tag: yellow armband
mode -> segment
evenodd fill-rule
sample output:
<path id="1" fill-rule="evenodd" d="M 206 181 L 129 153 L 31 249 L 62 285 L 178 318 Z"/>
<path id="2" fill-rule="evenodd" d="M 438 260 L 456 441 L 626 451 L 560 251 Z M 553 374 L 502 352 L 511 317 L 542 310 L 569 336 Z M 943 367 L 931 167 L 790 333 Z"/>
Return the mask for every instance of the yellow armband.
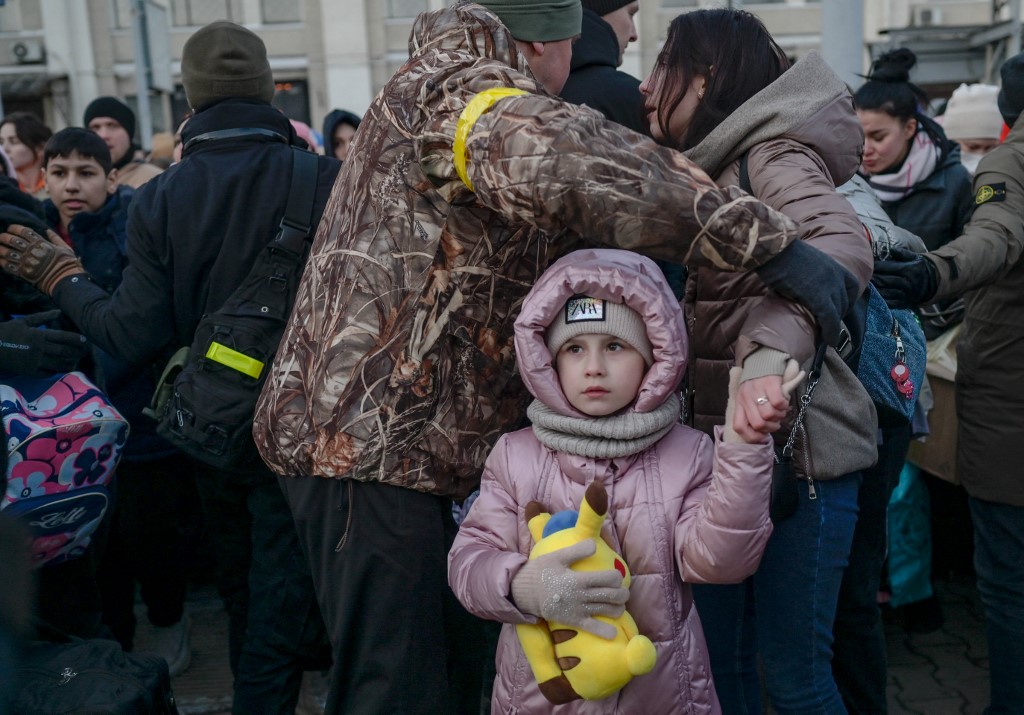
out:
<path id="1" fill-rule="evenodd" d="M 494 104 L 501 99 L 521 95 L 528 94 L 523 90 L 512 88 L 494 88 L 479 93 L 466 104 L 458 120 L 453 148 L 453 162 L 458 176 L 470 190 L 474 190 L 467 173 L 467 156 L 466 143 L 471 130 L 479 118 Z"/>

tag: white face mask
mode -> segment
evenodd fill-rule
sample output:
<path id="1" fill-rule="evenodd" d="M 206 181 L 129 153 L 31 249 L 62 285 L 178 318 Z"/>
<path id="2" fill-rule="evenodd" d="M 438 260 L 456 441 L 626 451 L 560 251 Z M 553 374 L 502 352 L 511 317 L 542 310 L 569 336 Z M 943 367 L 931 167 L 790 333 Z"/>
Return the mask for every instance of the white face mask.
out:
<path id="1" fill-rule="evenodd" d="M 964 166 L 972 176 L 976 173 L 977 168 L 980 161 L 985 154 L 982 153 L 966 152 L 961 151 L 961 161 Z"/>

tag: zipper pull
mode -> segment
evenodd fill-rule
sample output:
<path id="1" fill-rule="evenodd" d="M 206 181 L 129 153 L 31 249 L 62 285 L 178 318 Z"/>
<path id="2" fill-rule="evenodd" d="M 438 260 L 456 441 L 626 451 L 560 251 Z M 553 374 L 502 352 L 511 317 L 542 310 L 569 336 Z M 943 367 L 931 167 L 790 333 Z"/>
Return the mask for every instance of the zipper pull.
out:
<path id="1" fill-rule="evenodd" d="M 817 500 L 817 495 L 816 490 L 814 485 L 814 481 L 812 477 L 808 476 L 807 478 L 808 488 L 809 500 Z"/>

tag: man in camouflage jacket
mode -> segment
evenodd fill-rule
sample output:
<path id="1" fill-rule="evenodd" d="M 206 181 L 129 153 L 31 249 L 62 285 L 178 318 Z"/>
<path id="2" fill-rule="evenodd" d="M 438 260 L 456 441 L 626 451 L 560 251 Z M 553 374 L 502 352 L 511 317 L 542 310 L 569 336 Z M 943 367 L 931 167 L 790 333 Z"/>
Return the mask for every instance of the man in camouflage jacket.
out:
<path id="1" fill-rule="evenodd" d="M 571 249 L 580 237 L 681 263 L 738 271 L 757 269 L 797 237 L 793 223 L 735 188 L 722 188 L 681 155 L 605 120 L 598 112 L 555 99 L 568 71 L 570 40 L 579 33 L 580 0 L 485 0 L 482 5 L 465 3 L 419 16 L 410 37 L 410 58 L 371 104 L 332 192 L 296 300 L 296 306 L 257 408 L 254 435 L 265 461 L 279 474 L 309 559 L 336 660 L 328 709 L 339 712 L 445 712 L 449 703 L 444 640 L 455 635 L 446 580 L 446 556 L 453 528 L 449 498 L 461 500 L 477 486 L 484 459 L 500 434 L 520 425 L 528 399 L 516 376 L 512 327 L 524 296 L 551 259 Z M 495 88 L 519 90 L 515 95 L 496 99 Z M 456 648 L 473 646 L 465 637 Z"/>

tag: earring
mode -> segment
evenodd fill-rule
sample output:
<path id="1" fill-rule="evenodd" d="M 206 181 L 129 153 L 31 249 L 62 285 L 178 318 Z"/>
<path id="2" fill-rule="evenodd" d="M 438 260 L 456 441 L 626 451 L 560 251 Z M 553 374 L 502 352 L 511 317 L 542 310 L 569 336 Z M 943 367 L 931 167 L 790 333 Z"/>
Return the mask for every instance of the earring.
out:
<path id="1" fill-rule="evenodd" d="M 702 100 L 704 96 L 705 92 L 705 85 L 701 85 L 703 86 L 698 90 L 698 100 Z"/>

